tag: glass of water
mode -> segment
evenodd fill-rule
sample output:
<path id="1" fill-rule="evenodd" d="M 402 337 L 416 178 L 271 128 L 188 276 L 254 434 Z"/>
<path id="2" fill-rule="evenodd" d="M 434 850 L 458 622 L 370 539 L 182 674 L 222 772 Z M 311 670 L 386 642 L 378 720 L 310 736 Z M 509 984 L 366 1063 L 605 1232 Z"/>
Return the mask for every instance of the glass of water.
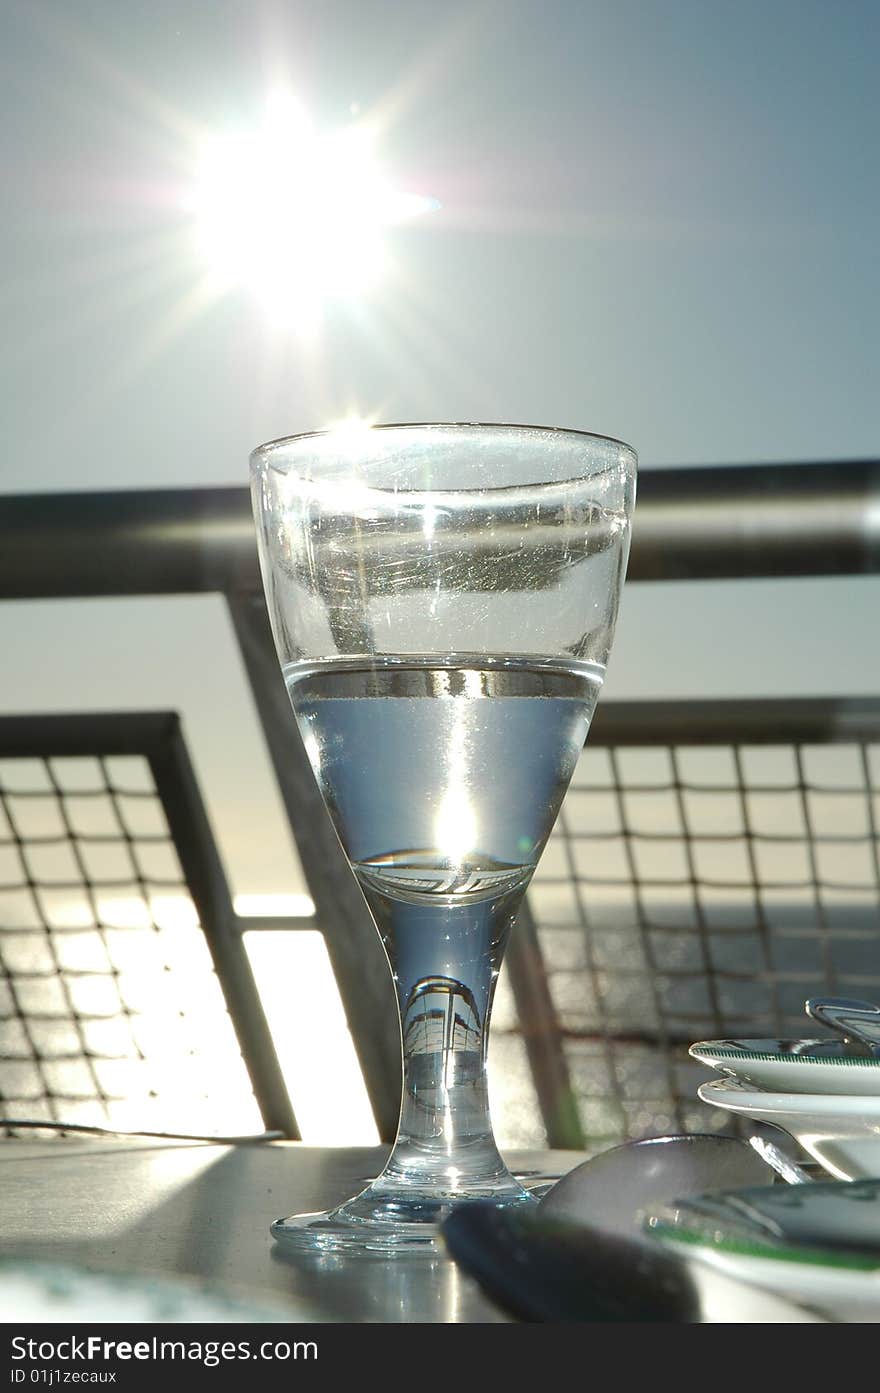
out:
<path id="1" fill-rule="evenodd" d="M 433 1249 L 439 1225 L 453 1206 L 477 1199 L 524 1206 L 536 1202 L 504 1165 L 494 1140 L 487 1097 L 486 1056 L 492 998 L 508 936 L 578 760 L 605 674 L 628 552 L 636 473 L 636 453 L 620 441 L 576 431 L 506 425 L 433 424 L 346 428 L 271 442 L 253 452 L 250 470 L 263 580 L 278 654 L 296 722 L 331 817 L 385 947 L 399 1006 L 403 1057 L 403 1095 L 397 1140 L 384 1171 L 364 1191 L 328 1213 L 291 1216 L 273 1225 L 274 1236 L 298 1248 L 333 1251 L 357 1246 L 394 1253 Z"/>

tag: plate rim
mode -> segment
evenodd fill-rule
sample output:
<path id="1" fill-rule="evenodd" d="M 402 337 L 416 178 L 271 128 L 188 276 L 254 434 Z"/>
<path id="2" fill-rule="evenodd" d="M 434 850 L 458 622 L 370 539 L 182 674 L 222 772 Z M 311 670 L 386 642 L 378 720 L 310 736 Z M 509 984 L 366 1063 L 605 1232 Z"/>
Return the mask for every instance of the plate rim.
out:
<path id="1" fill-rule="evenodd" d="M 689 1046 L 688 1052 L 691 1057 L 707 1062 L 702 1056 L 708 1055 L 710 1059 L 728 1060 L 732 1059 L 785 1065 L 845 1067 L 859 1069 L 863 1067 L 870 1069 L 880 1068 L 880 1056 L 875 1058 L 839 1055 L 822 1058 L 806 1055 L 781 1055 L 747 1049 L 744 1044 L 740 1045 L 723 1041 L 697 1041 Z M 808 1044 L 829 1043 L 823 1040 L 801 1039 L 792 1038 L 791 1043 Z"/>
<path id="2" fill-rule="evenodd" d="M 865 1121 L 880 1121 L 880 1094 L 841 1094 L 823 1093 L 819 1094 L 772 1092 L 754 1087 L 745 1089 L 737 1079 L 722 1078 L 704 1081 L 697 1090 L 698 1098 L 712 1106 L 728 1107 L 732 1110 L 787 1114 L 818 1114 L 824 1117 L 838 1116 L 849 1121 L 860 1112 L 870 1109 L 871 1115 Z M 880 1145 L 880 1133 L 877 1138 Z"/>
<path id="3" fill-rule="evenodd" d="M 766 1242 L 726 1234 L 719 1230 L 710 1235 L 700 1230 L 658 1219 L 649 1222 L 646 1231 L 658 1241 L 679 1243 L 691 1251 L 699 1249 L 728 1256 L 781 1262 L 837 1272 L 873 1276 L 880 1282 L 880 1253 L 876 1256 L 813 1246 Z"/>

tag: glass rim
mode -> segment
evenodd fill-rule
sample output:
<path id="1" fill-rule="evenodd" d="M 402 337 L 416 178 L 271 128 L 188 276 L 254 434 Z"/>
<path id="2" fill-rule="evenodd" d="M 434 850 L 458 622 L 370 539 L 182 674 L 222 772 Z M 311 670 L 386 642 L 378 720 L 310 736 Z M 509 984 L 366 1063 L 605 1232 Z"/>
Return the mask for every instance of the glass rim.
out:
<path id="1" fill-rule="evenodd" d="M 595 442 L 627 451 L 637 467 L 638 455 L 634 447 L 618 438 L 577 428 L 505 422 L 459 421 L 425 421 L 421 422 L 395 422 L 364 425 L 365 432 L 422 431 L 436 430 L 455 431 L 517 432 L 575 438 Z M 270 452 L 285 446 L 293 446 L 309 440 L 324 439 L 344 433 L 349 427 L 345 422 L 339 425 L 297 433 L 272 439 L 257 446 L 250 453 L 249 460 L 252 468 L 264 464 Z"/>

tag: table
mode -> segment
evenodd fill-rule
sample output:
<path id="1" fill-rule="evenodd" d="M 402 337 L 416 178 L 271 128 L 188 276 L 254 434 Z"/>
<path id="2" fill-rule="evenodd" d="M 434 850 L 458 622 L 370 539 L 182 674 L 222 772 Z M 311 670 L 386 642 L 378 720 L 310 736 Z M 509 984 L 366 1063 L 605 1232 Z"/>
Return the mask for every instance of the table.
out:
<path id="1" fill-rule="evenodd" d="M 8 1139 L 0 1142 L 0 1255 L 157 1279 L 194 1278 L 234 1298 L 259 1306 L 279 1319 L 366 1322 L 500 1322 L 507 1318 L 446 1256 L 386 1259 L 376 1255 L 286 1255 L 268 1234 L 271 1221 L 288 1213 L 325 1209 L 351 1195 L 383 1167 L 388 1148 L 325 1148 L 282 1142 L 225 1145 L 132 1138 L 75 1139 L 70 1137 L 47 1140 Z M 562 1174 L 585 1158 L 577 1152 L 510 1153 L 506 1159 L 516 1173 Z"/>

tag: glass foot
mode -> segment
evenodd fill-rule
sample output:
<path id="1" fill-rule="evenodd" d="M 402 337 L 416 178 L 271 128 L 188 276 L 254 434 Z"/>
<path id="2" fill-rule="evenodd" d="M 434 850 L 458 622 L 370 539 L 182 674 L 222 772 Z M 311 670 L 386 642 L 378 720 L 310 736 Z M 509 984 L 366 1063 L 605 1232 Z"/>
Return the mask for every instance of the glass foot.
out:
<path id="1" fill-rule="evenodd" d="M 535 1199 L 542 1199 L 562 1177 L 560 1173 L 549 1174 L 541 1172 L 515 1172 L 515 1178 Z"/>
<path id="2" fill-rule="evenodd" d="M 277 1220 L 271 1227 L 272 1236 L 287 1249 L 330 1252 L 357 1249 L 395 1254 L 399 1253 L 436 1255 L 439 1250 L 438 1238 L 440 1226 L 454 1208 L 475 1200 L 495 1200 L 498 1205 L 531 1206 L 537 1204 L 537 1196 L 514 1182 L 494 1193 L 489 1189 L 468 1195 L 389 1191 L 384 1193 L 372 1187 L 331 1211 L 296 1215 Z"/>

